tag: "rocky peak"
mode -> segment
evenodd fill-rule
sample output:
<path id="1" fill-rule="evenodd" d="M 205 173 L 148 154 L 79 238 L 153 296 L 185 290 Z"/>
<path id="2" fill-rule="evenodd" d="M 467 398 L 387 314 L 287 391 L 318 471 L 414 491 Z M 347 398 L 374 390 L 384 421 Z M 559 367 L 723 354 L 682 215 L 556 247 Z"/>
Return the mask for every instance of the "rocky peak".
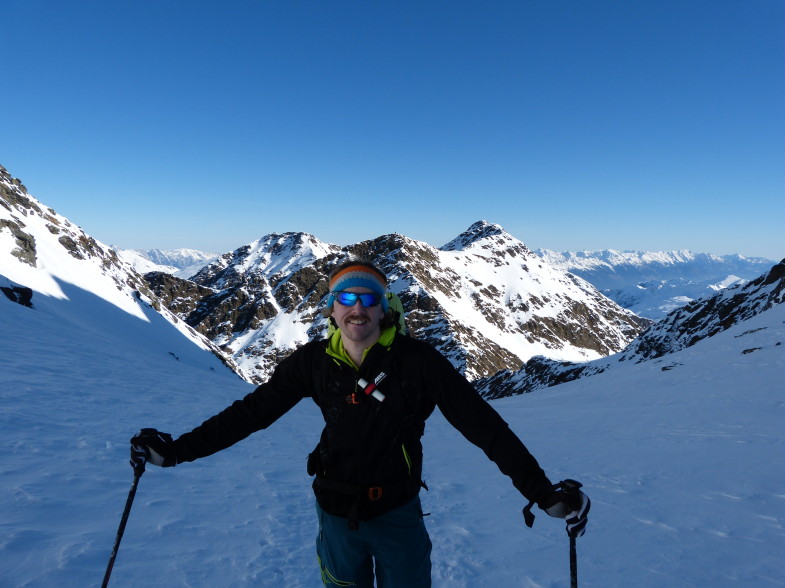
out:
<path id="1" fill-rule="evenodd" d="M 437 248 L 399 234 L 390 234 L 344 247 L 324 244 L 304 233 L 271 234 L 225 255 L 193 277 L 193 281 L 210 293 L 185 285 L 179 295 L 169 279 L 156 278 L 155 291 L 163 299 L 169 301 L 185 321 L 232 354 L 258 382 L 265 379 L 279 359 L 307 340 L 324 335 L 326 323 L 320 313 L 327 291 L 327 276 L 334 266 L 348 255 L 374 260 L 387 275 L 391 290 L 399 295 L 407 313 L 407 323 L 413 335 L 432 343 L 471 379 L 507 368 L 516 368 L 533 355 L 543 353 L 561 359 L 598 357 L 621 350 L 643 327 L 641 320 L 598 294 L 588 283 L 550 268 L 497 225 L 480 222 L 451 242 L 455 247 Z"/>
<path id="2" fill-rule="evenodd" d="M 214 288 L 222 288 L 255 281 L 255 277 L 263 276 L 265 280 L 270 280 L 281 274 L 291 273 L 298 267 L 307 265 L 338 250 L 337 246 L 324 244 L 312 235 L 299 232 L 290 232 L 281 234 L 274 233 L 263 237 L 230 253 L 225 254 L 193 276 L 192 281 L 201 284 L 209 284 Z"/>
<path id="3" fill-rule="evenodd" d="M 490 223 L 484 220 L 480 220 L 471 225 L 468 229 L 440 248 L 441 250 L 446 251 L 461 250 L 468 249 L 479 242 L 497 237 L 504 239 L 511 238 L 500 225 Z"/>

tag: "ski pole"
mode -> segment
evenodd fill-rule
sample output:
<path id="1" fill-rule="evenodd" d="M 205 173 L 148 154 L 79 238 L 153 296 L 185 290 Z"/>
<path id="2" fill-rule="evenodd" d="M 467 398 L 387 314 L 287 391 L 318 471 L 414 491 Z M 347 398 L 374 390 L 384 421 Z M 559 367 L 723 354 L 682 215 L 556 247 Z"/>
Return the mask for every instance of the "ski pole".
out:
<path id="1" fill-rule="evenodd" d="M 577 588 L 578 585 L 577 580 L 577 560 L 576 539 L 573 535 L 569 537 L 570 549 L 570 566 L 571 584 L 571 588 Z"/>
<path id="2" fill-rule="evenodd" d="M 569 533 L 569 546 L 570 566 L 571 588 L 578 588 L 577 575 L 577 560 L 576 537 L 571 533 Z M 581 483 L 573 480 L 563 480 L 560 484 L 565 494 L 570 494 L 575 496 L 579 496 L 579 489 L 582 485 Z"/>
<path id="3" fill-rule="evenodd" d="M 135 496 L 139 480 L 144 471 L 144 462 L 139 466 L 134 466 L 134 478 L 128 496 L 115 541 L 103 580 L 102 588 L 107 588 L 109 580 L 121 541 Z"/>
<path id="4" fill-rule="evenodd" d="M 586 523 L 585 515 L 589 512 L 590 503 L 587 499 L 583 513 L 582 525 L 576 529 L 570 528 L 571 519 L 568 523 L 567 529 L 569 538 L 571 588 L 577 588 L 577 560 L 576 537 L 582 534 L 582 530 Z M 566 479 L 553 486 L 554 490 L 562 490 L 565 495 L 571 498 L 575 498 L 579 507 L 583 509 L 580 490 L 582 483 L 570 479 Z M 526 524 L 530 529 L 533 525 L 535 517 L 531 511 L 536 500 L 530 500 L 528 504 L 523 509 L 523 515 Z M 575 522 L 581 523 L 580 519 L 576 517 Z"/>

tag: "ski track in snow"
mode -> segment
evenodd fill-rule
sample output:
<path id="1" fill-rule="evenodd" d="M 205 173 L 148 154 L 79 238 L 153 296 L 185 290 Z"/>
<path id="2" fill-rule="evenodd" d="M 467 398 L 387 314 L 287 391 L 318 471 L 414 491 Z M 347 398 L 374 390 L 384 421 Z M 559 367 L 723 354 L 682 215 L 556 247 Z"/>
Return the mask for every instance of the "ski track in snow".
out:
<path id="1" fill-rule="evenodd" d="M 782 305 L 680 353 L 636 365 L 620 365 L 602 375 L 492 403 L 533 452 L 554 482 L 569 476 L 581 480 L 593 503 L 587 534 L 578 540 L 579 582 L 582 587 L 627 587 L 781 586 L 785 543 L 785 468 L 782 464 L 785 414 L 785 309 Z M 0 586 L 7 588 L 100 586 L 132 479 L 127 440 L 140 427 L 153 426 L 178 436 L 253 389 L 162 320 L 148 322 L 100 303 L 73 287 L 65 301 L 36 295 L 34 311 L 0 298 L 0 425 L 3 431 L 0 452 Z M 285 586 L 295 588 L 321 585 L 315 554 L 316 517 L 304 459 L 318 440 L 322 422 L 316 406 L 306 400 L 275 424 L 216 456 L 166 470 L 151 466 L 142 478 L 112 576 L 111 586 L 215 587 Z M 521 514 L 525 501 L 477 448 L 470 445 L 436 412 L 425 427 L 425 478 L 431 489 L 421 495 L 433 544 L 434 587 L 552 587 L 569 585 L 568 542 L 563 523 L 538 510 L 534 529 L 525 528 Z"/>

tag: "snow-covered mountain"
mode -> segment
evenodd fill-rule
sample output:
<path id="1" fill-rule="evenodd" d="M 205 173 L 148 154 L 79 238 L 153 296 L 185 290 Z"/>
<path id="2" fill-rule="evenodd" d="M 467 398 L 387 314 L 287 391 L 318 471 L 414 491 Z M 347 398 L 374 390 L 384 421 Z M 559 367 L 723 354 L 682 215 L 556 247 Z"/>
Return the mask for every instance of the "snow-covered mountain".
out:
<path id="1" fill-rule="evenodd" d="M 0 166 L 0 286 L 7 297 L 34 309 L 45 299 L 64 301 L 62 308 L 72 301 L 85 313 L 93 312 L 89 307 L 80 305 L 93 300 L 96 314 L 107 304 L 117 307 L 136 320 L 129 322 L 136 328 L 162 321 L 168 324 L 173 333 L 160 342 L 173 346 L 165 352 L 175 358 L 185 354 L 183 348 L 189 348 L 189 355 L 210 353 L 240 375 L 243 371 L 214 344 L 195 331 L 165 307 L 151 291 L 143 277 L 119 258 L 113 249 L 95 240 L 69 221 L 28 194 L 24 185 Z M 202 359 L 206 365 L 215 365 L 215 361 Z"/>
<path id="2" fill-rule="evenodd" d="M 745 257 L 737 254 L 720 256 L 687 251 L 653 252 L 605 250 L 597 251 L 561 252 L 539 249 L 534 251 L 549 264 L 584 278 L 604 294 L 622 306 L 643 317 L 658 321 L 670 312 L 694 300 L 708 296 L 724 288 L 745 283 L 756 278 L 769 269 L 776 262 L 763 258 Z"/>
<path id="3" fill-rule="evenodd" d="M 738 254 L 720 256 L 711 254 L 686 251 L 654 252 L 605 250 L 572 252 L 558 252 L 538 248 L 534 253 L 546 261 L 548 265 L 574 274 L 584 279 L 616 303 L 642 317 L 653 320 L 659 320 L 672 311 L 694 300 L 709 296 L 723 288 L 746 283 L 769 269 L 776 262 L 764 258 L 743 256 Z M 163 251 L 155 249 L 149 251 L 127 250 L 116 250 L 117 254 L 141 273 L 158 272 L 168 273 L 180 278 L 189 278 L 218 258 L 218 254 L 206 253 L 190 249 Z"/>
<path id="4" fill-rule="evenodd" d="M 480 221 L 440 249 L 395 233 L 346 247 L 324 244 L 308 233 L 273 234 L 226 254 L 185 282 L 160 272 L 146 276 L 154 291 L 184 320 L 227 351 L 258 381 L 264 380 L 277 362 L 302 343 L 325 334 L 326 322 L 319 313 L 328 288 L 326 277 L 334 264 L 350 253 L 374 260 L 389 275 L 390 289 L 399 295 L 407 313 L 407 322 L 414 335 L 433 344 L 470 378 L 491 374 L 503 368 L 517 368 L 534 354 L 574 361 L 592 359 L 620 351 L 647 324 L 598 293 L 588 282 L 547 265 L 499 226 Z"/>
<path id="5" fill-rule="evenodd" d="M 57 280 L 91 291 L 141 317 L 140 303 L 154 306 L 164 318 L 195 337 L 215 353 L 232 357 L 239 373 L 255 382 L 265 379 L 274 365 L 298 346 L 325 333 L 327 323 L 320 313 L 327 290 L 327 275 L 334 264 L 350 253 L 375 260 L 389 275 L 392 290 L 398 293 L 408 313 L 407 321 L 412 332 L 436 346 L 471 379 L 507 368 L 516 368 L 533 355 L 542 355 L 561 360 L 583 361 L 618 352 L 643 329 L 637 316 L 615 305 L 585 281 L 549 267 L 500 227 L 481 221 L 441 248 L 394 234 L 344 247 L 322 243 L 310 234 L 269 235 L 222 256 L 186 281 L 164 272 L 146 273 L 144 278 L 112 248 L 99 243 L 27 194 L 23 186 L 3 169 L 2 267 L 4 279 L 46 295 L 63 296 Z M 157 261 L 173 261 L 159 255 Z M 189 326 L 210 340 L 199 337 Z"/>
<path id="6" fill-rule="evenodd" d="M 605 250 L 597 251 L 561 252 L 539 249 L 533 252 L 550 267 L 581 277 L 613 301 L 644 319 L 639 324 L 646 325 L 649 320 L 660 320 L 674 310 L 726 288 L 745 284 L 763 274 L 775 263 L 771 260 L 734 254 L 721 256 L 687 251 L 653 252 Z M 237 300 L 228 300 L 224 290 L 219 295 L 223 308 L 216 311 L 224 320 L 204 316 L 205 308 L 212 308 L 212 301 L 207 301 L 195 315 L 189 315 L 201 298 L 210 297 L 209 277 L 196 279 L 201 288 L 168 279 L 163 273 L 180 278 L 190 278 L 218 259 L 219 255 L 188 249 L 162 251 L 155 249 L 150 251 L 118 250 L 118 255 L 142 274 L 157 274 L 149 277 L 172 309 L 184 318 L 191 316 L 192 325 L 198 320 L 202 333 L 218 341 L 239 356 L 259 357 L 254 349 L 262 348 L 269 351 L 271 344 L 266 334 L 251 335 L 251 349 L 245 350 L 242 345 L 230 344 L 238 331 L 248 328 L 248 324 L 235 324 L 234 315 L 245 314 L 244 319 L 267 320 L 276 316 L 275 305 L 262 304 L 264 310 L 254 309 L 255 301 L 251 299 L 240 302 L 245 312 L 225 308 L 227 303 L 236 304 Z M 285 235 L 269 235 L 235 252 L 251 256 L 267 243 L 281 239 L 306 239 L 324 251 L 323 256 L 330 259 L 333 254 L 342 254 L 339 247 L 321 243 L 311 235 L 293 233 Z M 479 369 L 467 372 L 471 375 L 486 375 L 498 369 L 506 369 L 523 358 L 496 348 Z M 482 233 L 485 227 L 495 227 L 484 222 L 480 222 L 440 250 L 460 249 L 462 242 L 474 231 Z M 263 379 L 273 363 L 251 359 L 245 362 L 259 379 Z M 319 323 L 314 331 L 298 329 L 297 344 L 319 334 L 324 326 Z M 281 327 L 292 314 L 288 312 L 263 330 L 267 333 Z M 465 349 L 452 358 L 457 365 L 465 365 Z M 273 354 L 279 358 L 294 346 L 285 344 Z M 263 265 L 252 262 L 250 271 L 265 272 Z M 310 263 L 320 259 L 319 255 L 306 255 L 304 263 Z M 223 332 L 219 334 L 209 324 L 218 324 Z M 555 355 L 548 350 L 542 355 L 552 359 Z M 277 245 L 282 253 L 286 251 L 286 246 Z M 302 326 L 308 319 L 296 319 Z M 428 330 L 439 331 L 438 326 Z"/>
<path id="7" fill-rule="evenodd" d="M 616 368 L 624 362 L 638 362 L 666 357 L 746 321 L 777 306 L 785 306 L 785 259 L 757 279 L 722 290 L 712 296 L 691 302 L 667 315 L 664 319 L 653 324 L 620 353 L 594 361 L 581 363 L 556 361 L 543 357 L 533 358 L 518 371 L 504 371 L 476 382 L 476 386 L 486 398 L 497 398 L 524 393 L 604 372 Z M 744 353 L 752 353 L 761 349 L 750 346 Z M 676 367 L 666 362 L 661 369 L 668 370 Z"/>
<path id="8" fill-rule="evenodd" d="M 683 307 L 672 312 L 662 320 L 654 324 L 641 335 L 620 354 L 620 361 L 640 361 L 661 357 L 692 345 L 705 338 L 710 337 L 769 309 L 776 305 L 785 304 L 785 258 L 780 263 L 771 268 L 768 272 L 749 282 L 722 290 L 713 296 L 691 302 Z"/>
<path id="9" fill-rule="evenodd" d="M 192 249 L 183 248 L 171 250 L 154 249 L 150 250 L 125 250 L 113 247 L 119 257 L 128 263 L 141 274 L 152 272 L 161 272 L 168 273 L 181 278 L 190 278 L 205 266 L 214 261 L 220 256 L 216 253 L 208 253 Z"/>

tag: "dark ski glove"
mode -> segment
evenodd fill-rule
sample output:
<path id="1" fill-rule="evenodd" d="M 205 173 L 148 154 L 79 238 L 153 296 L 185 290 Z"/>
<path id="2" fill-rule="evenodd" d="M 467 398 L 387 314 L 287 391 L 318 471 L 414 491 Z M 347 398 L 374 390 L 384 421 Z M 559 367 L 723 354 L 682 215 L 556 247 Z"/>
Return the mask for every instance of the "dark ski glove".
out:
<path id="1" fill-rule="evenodd" d="M 566 531 L 570 537 L 578 537 L 583 535 L 588 521 L 587 517 L 591 503 L 588 497 L 580 491 L 581 483 L 567 479 L 554 486 L 554 491 L 537 501 L 539 507 L 552 517 L 566 519 Z M 531 512 L 532 502 L 524 510 L 524 516 L 527 526 L 532 527 L 534 516 Z"/>
<path id="2" fill-rule="evenodd" d="M 177 461 L 174 452 L 173 437 L 167 433 L 160 432 L 153 428 L 144 428 L 137 435 L 131 438 L 130 462 L 135 472 L 144 471 L 145 463 L 151 463 L 158 466 L 165 467 L 171 467 L 176 465 Z"/>
<path id="3" fill-rule="evenodd" d="M 588 520 L 587 516 L 591 505 L 590 499 L 582 492 L 578 490 L 581 500 L 581 506 L 566 517 L 566 528 L 567 532 L 570 537 L 581 537 L 585 532 L 585 528 L 587 524 Z"/>

